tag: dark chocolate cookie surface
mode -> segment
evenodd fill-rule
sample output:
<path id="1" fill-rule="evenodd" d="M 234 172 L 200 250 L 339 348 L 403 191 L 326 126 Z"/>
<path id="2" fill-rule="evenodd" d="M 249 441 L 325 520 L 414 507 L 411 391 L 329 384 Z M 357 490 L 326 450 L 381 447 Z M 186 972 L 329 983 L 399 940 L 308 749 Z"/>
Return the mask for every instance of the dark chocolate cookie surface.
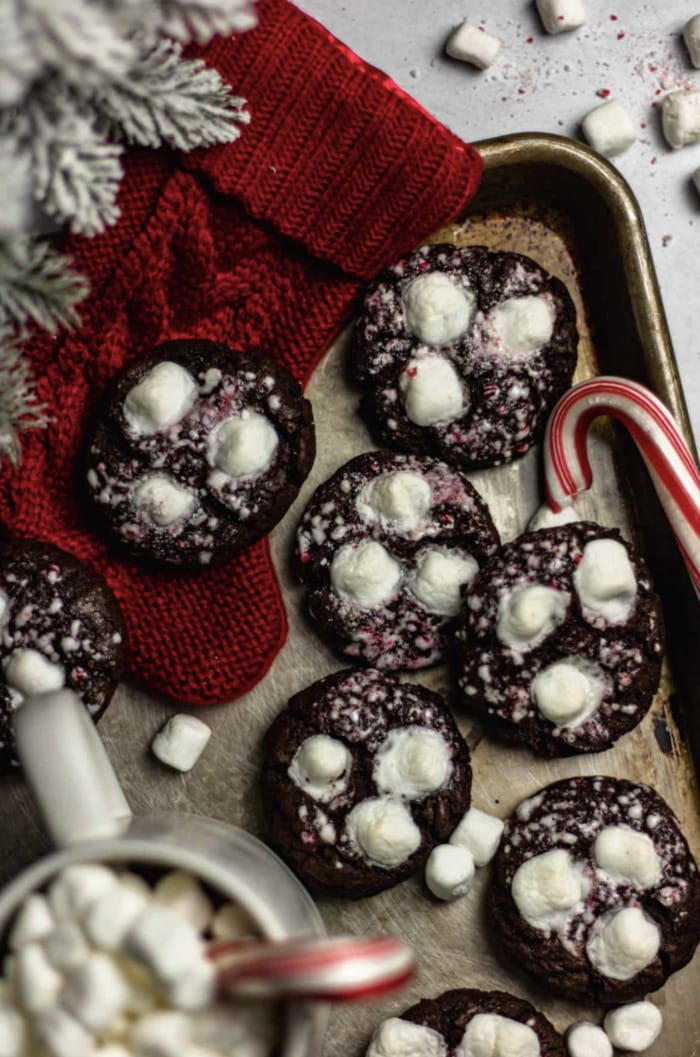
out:
<path id="1" fill-rule="evenodd" d="M 465 705 L 480 712 L 498 734 L 548 755 L 601 751 L 638 723 L 647 712 L 659 682 L 663 649 L 663 622 L 660 602 L 641 556 L 615 531 L 585 521 L 526 534 L 507 545 L 474 577 L 465 599 L 463 628 L 459 633 L 459 685 Z"/>
<path id="2" fill-rule="evenodd" d="M 294 696 L 266 734 L 262 787 L 270 843 L 313 891 L 355 898 L 375 894 L 408 878 L 424 864 L 433 846 L 446 840 L 470 805 L 471 775 L 469 751 L 441 697 L 423 687 L 410 685 L 372 669 L 342 671 L 321 680 Z"/>
<path id="3" fill-rule="evenodd" d="M 433 999 L 424 999 L 397 1017 L 390 1018 L 379 1025 L 368 1048 L 366 1057 L 403 1057 L 419 1053 L 428 1057 L 481 1057 L 487 1053 L 492 1057 L 565 1057 L 566 1052 L 563 1039 L 546 1018 L 527 1002 L 506 992 L 469 989 L 455 989 L 444 993 Z"/>
<path id="4" fill-rule="evenodd" d="M 507 825 L 493 868 L 490 902 L 496 930 L 506 958 L 534 976 L 544 987 L 570 998 L 613 1004 L 636 999 L 660 987 L 669 975 L 690 961 L 700 936 L 700 884 L 696 865 L 674 814 L 662 798 L 649 787 L 610 777 L 579 777 L 554 783 L 521 803 Z"/>
<path id="5" fill-rule="evenodd" d="M 316 490 L 305 510 L 297 531 L 297 572 L 307 588 L 307 605 L 316 627 L 339 654 L 386 670 L 418 669 L 439 661 L 456 626 L 463 587 L 499 546 L 499 537 L 485 504 L 463 474 L 432 458 L 372 451 L 352 459 Z"/>
<path id="6" fill-rule="evenodd" d="M 11 714 L 26 697 L 66 687 L 79 694 L 92 718 L 97 719 L 107 706 L 126 664 L 126 633 L 118 605 L 108 586 L 77 559 L 52 545 L 27 540 L 0 540 L 0 770 L 16 762 Z"/>
<path id="7" fill-rule="evenodd" d="M 286 512 L 313 463 L 315 445 L 311 406 L 303 397 L 299 383 L 280 365 L 257 353 L 236 352 L 219 343 L 192 339 L 167 342 L 146 358 L 129 364 L 117 378 L 108 397 L 109 405 L 93 436 L 87 455 L 87 482 L 90 497 L 110 538 L 134 557 L 167 565 L 195 569 L 222 562 L 268 533 Z"/>
<path id="8" fill-rule="evenodd" d="M 362 412 L 376 440 L 396 449 L 434 454 L 457 466 L 471 468 L 501 465 L 526 452 L 542 432 L 549 411 L 569 386 L 577 360 L 576 310 L 565 286 L 529 258 L 515 253 L 491 252 L 480 246 L 459 248 L 447 243 L 421 248 L 384 272 L 370 287 L 354 334 L 353 371 L 363 389 Z"/>

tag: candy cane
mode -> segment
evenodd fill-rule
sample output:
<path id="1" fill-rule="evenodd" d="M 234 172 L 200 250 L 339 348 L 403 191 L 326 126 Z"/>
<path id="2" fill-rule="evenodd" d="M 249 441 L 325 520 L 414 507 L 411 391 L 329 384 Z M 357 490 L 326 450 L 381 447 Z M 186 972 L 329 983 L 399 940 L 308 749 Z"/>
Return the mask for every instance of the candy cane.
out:
<path id="1" fill-rule="evenodd" d="M 578 494 L 591 486 L 593 476 L 587 453 L 587 435 L 592 420 L 606 413 L 621 421 L 631 434 L 645 462 L 684 559 L 696 591 L 700 598 L 700 473 L 676 423 L 665 406 L 650 390 L 632 381 L 610 376 L 601 376 L 573 387 L 557 404 L 548 421 L 544 448 L 545 480 L 548 503 L 555 512 L 570 504 Z"/>
<path id="2" fill-rule="evenodd" d="M 209 947 L 209 957 L 217 964 L 219 984 L 222 990 L 239 995 L 334 1002 L 354 1002 L 377 997 L 399 988 L 411 979 L 415 971 L 415 957 L 413 951 L 397 937 L 365 937 L 342 936 L 329 938 L 309 938 L 280 942 L 262 942 L 258 940 L 214 943 Z"/>

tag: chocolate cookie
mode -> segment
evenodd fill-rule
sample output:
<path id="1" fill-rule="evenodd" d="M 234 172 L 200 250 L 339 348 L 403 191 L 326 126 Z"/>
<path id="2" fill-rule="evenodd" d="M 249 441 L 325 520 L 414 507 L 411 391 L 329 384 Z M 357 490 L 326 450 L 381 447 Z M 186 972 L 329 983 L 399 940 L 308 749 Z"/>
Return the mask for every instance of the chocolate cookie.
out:
<path id="1" fill-rule="evenodd" d="M 517 1054 L 523 1057 L 566 1057 L 563 1039 L 546 1018 L 527 1002 L 505 992 L 470 989 L 456 989 L 444 993 L 434 999 L 424 999 L 397 1017 L 388 1018 L 378 1026 L 367 1050 L 366 1057 L 411 1057 L 420 1053 L 426 1057 L 482 1057 L 488 1053 L 492 1057 L 506 1057 Z"/>
<path id="2" fill-rule="evenodd" d="M 635 999 L 662 986 L 667 977 L 690 961 L 700 936 L 700 885 L 697 868 L 675 817 L 663 798 L 646 786 L 608 777 L 578 777 L 554 783 L 521 803 L 507 825 L 494 862 L 490 900 L 494 923 L 506 958 L 533 975 L 546 988 L 570 998 L 613 1004 Z"/>
<path id="3" fill-rule="evenodd" d="M 469 751 L 440 695 L 371 669 L 342 671 L 318 681 L 292 698 L 267 732 L 262 780 L 264 805 L 270 842 L 312 891 L 357 898 L 377 893 L 407 879 L 424 864 L 433 846 L 446 841 L 470 804 L 471 773 Z"/>
<path id="4" fill-rule="evenodd" d="M 649 707 L 659 682 L 663 649 L 663 625 L 661 605 L 643 560 L 618 532 L 585 521 L 526 534 L 506 546 L 473 579 L 466 595 L 459 651 L 459 684 L 465 704 L 481 713 L 504 738 L 530 745 L 537 752 L 554 755 L 601 751 L 641 721 Z"/>
<path id="5" fill-rule="evenodd" d="M 576 365 L 578 336 L 575 307 L 565 286 L 529 258 L 516 253 L 492 252 L 478 246 L 459 248 L 449 243 L 422 247 L 384 272 L 367 292 L 362 313 L 354 332 L 353 371 L 364 392 L 361 410 L 375 438 L 389 447 L 438 455 L 459 468 L 498 466 L 526 452 L 543 431 L 549 411 L 569 386 Z"/>
<path id="6" fill-rule="evenodd" d="M 499 537 L 485 504 L 463 474 L 432 458 L 373 452 L 353 458 L 317 489 L 304 512 L 297 534 L 297 567 L 300 578 L 307 585 L 307 606 L 318 630 L 339 654 L 388 670 L 421 668 L 439 662 L 454 631 L 461 602 L 461 589 L 499 546 Z"/>
<path id="7" fill-rule="evenodd" d="M 16 761 L 12 720 L 12 713 L 25 697 L 67 687 L 79 694 L 93 719 L 98 719 L 107 706 L 126 664 L 126 632 L 118 605 L 108 586 L 77 559 L 56 547 L 41 542 L 0 539 L 0 770 Z"/>
<path id="8" fill-rule="evenodd" d="M 108 405 L 88 448 L 87 481 L 90 497 L 110 538 L 134 557 L 173 566 L 197 568 L 223 562 L 269 532 L 285 513 L 314 462 L 315 446 L 311 406 L 303 397 L 299 383 L 281 365 L 256 352 L 240 352 L 210 341 L 190 339 L 166 342 L 147 357 L 131 364 L 118 376 L 109 394 Z"/>

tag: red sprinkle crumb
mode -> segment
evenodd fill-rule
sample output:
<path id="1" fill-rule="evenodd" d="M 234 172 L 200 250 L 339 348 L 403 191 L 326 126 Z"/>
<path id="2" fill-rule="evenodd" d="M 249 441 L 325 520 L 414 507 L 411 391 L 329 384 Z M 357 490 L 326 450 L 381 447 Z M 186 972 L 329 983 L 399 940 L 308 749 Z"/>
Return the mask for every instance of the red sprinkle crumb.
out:
<path id="1" fill-rule="evenodd" d="M 625 35 L 625 33 L 623 32 L 621 32 L 617 34 L 617 39 L 620 40 L 624 39 Z"/>
<path id="2" fill-rule="evenodd" d="M 519 88 L 518 90 L 518 94 L 522 95 L 526 94 L 526 90 L 523 88 Z"/>
<path id="3" fill-rule="evenodd" d="M 534 38 L 531 36 L 526 39 L 526 43 L 530 44 L 534 42 Z"/>
<path id="4" fill-rule="evenodd" d="M 647 128 L 647 124 L 646 122 L 642 122 L 641 121 L 640 126 L 642 129 L 646 129 Z"/>
<path id="5" fill-rule="evenodd" d="M 662 237 L 662 245 L 665 247 L 669 245 L 672 240 L 673 236 L 671 234 L 667 234 Z"/>
<path id="6" fill-rule="evenodd" d="M 602 98 L 605 99 L 609 97 L 611 93 L 610 89 L 605 88 L 597 91 L 597 95 Z"/>
<path id="7" fill-rule="evenodd" d="M 656 164 L 657 160 L 657 157 L 655 156 L 651 158 L 651 165 Z"/>
<path id="8" fill-rule="evenodd" d="M 618 20 L 618 16 L 614 14 L 611 14 L 610 16 L 610 20 L 612 21 L 616 21 Z"/>
<path id="9" fill-rule="evenodd" d="M 649 71 L 652 72 L 657 72 L 658 68 L 656 65 L 650 65 L 649 67 Z"/>
<path id="10" fill-rule="evenodd" d="M 481 32 L 485 32 L 485 27 L 480 25 L 478 28 Z"/>

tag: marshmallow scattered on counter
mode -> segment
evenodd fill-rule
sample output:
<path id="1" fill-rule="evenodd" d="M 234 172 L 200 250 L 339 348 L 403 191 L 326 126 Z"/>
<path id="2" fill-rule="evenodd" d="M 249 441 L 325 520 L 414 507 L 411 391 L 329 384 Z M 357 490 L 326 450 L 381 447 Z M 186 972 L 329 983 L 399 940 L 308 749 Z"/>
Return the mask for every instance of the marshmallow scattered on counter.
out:
<path id="1" fill-rule="evenodd" d="M 592 148 L 602 154 L 611 157 L 619 154 L 628 149 L 636 140 L 635 126 L 630 116 L 617 100 L 609 100 L 590 111 L 582 120 L 582 130 L 585 138 Z"/>
<path id="2" fill-rule="evenodd" d="M 472 806 L 466 813 L 449 839 L 449 843 L 462 847 L 470 852 L 476 866 L 483 866 L 490 862 L 498 848 L 504 828 L 504 824 L 501 819 L 486 813 Z"/>
<path id="3" fill-rule="evenodd" d="M 700 68 L 700 14 L 697 14 L 686 23 L 683 30 L 683 35 L 693 67 Z"/>
<path id="4" fill-rule="evenodd" d="M 566 1033 L 565 1040 L 569 1057 L 613 1057 L 613 1050 L 611 1042 L 602 1028 L 592 1022 L 582 1021 L 571 1026 Z"/>
<path id="5" fill-rule="evenodd" d="M 586 14 L 582 0 L 536 0 L 536 6 L 545 30 L 551 34 L 574 30 L 579 28 L 586 23 Z"/>
<path id="6" fill-rule="evenodd" d="M 656 1006 L 647 1001 L 638 1001 L 610 1011 L 604 1018 L 604 1029 L 615 1048 L 635 1053 L 643 1052 L 653 1044 L 661 1032 L 663 1021 L 662 1014 Z"/>
<path id="7" fill-rule="evenodd" d="M 178 714 L 171 717 L 154 738 L 151 745 L 152 753 L 165 765 L 182 772 L 189 772 L 199 759 L 211 736 L 211 730 L 207 724 L 195 717 L 187 714 Z"/>
<path id="8" fill-rule="evenodd" d="M 205 931 L 210 924 L 213 914 L 213 906 L 199 882 L 191 875 L 183 871 L 174 871 L 164 876 L 155 887 L 153 894 L 156 902 L 169 907 L 186 920 L 198 931 Z"/>
<path id="9" fill-rule="evenodd" d="M 9 948 L 14 951 L 29 942 L 41 940 L 54 929 L 55 920 L 45 897 L 39 894 L 34 894 L 28 898 L 17 915 L 9 935 L 8 944 Z"/>
<path id="10" fill-rule="evenodd" d="M 662 126 L 665 138 L 671 147 L 675 149 L 700 141 L 700 91 L 679 90 L 671 93 L 665 97 L 662 103 Z"/>
<path id="11" fill-rule="evenodd" d="M 450 57 L 470 64 L 480 69 L 485 69 L 493 63 L 502 45 L 502 41 L 476 25 L 465 21 L 451 33 L 445 46 L 445 51 Z"/>
<path id="12" fill-rule="evenodd" d="M 449 901 L 464 896 L 470 889 L 475 875 L 475 864 L 472 855 L 466 848 L 452 844 L 442 844 L 433 849 L 427 862 L 425 876 L 427 887 L 438 899 Z"/>

